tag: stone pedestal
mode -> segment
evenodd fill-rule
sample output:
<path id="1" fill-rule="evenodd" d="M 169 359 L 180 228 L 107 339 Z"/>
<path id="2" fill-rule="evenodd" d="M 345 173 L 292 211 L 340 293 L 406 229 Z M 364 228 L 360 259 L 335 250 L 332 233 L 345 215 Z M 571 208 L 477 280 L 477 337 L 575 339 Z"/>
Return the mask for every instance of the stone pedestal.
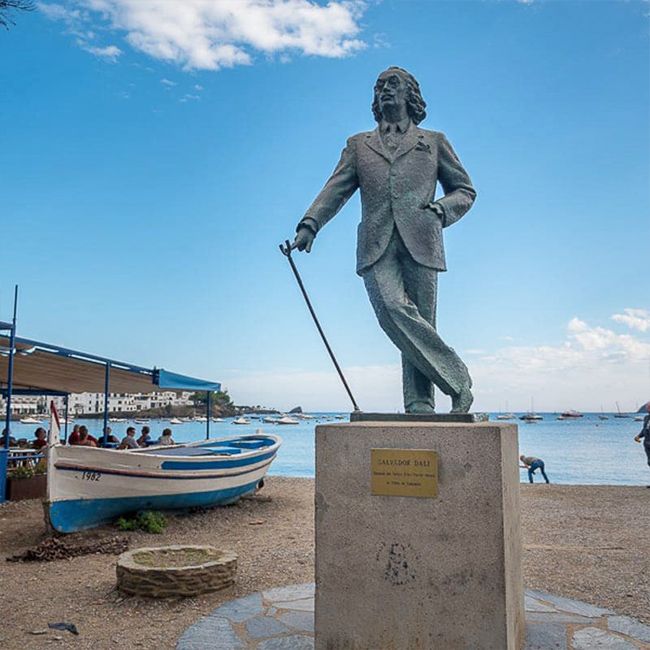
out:
<path id="1" fill-rule="evenodd" d="M 522 580 L 517 426 L 513 424 L 482 423 L 416 423 L 409 421 L 325 425 L 316 427 L 316 650 L 521 650 L 524 638 L 524 604 Z M 430 450 L 437 452 L 437 497 L 372 495 L 371 488 L 371 457 L 373 449 Z M 418 472 L 401 471 L 399 463 L 386 471 L 395 473 L 387 491 L 417 490 Z M 427 475 L 425 490 L 431 493 L 431 475 Z"/>

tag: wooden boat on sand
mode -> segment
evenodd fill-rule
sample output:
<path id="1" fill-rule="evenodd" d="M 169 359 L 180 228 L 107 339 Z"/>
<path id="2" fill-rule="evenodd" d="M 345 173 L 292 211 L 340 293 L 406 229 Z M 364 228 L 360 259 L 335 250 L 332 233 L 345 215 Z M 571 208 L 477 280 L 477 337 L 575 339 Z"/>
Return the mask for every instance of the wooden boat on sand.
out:
<path id="1" fill-rule="evenodd" d="M 232 504 L 243 496 L 254 493 L 271 465 L 281 444 L 279 436 L 258 434 L 223 438 L 170 446 L 154 446 L 133 450 L 120 450 L 62 445 L 53 438 L 48 450 L 48 473 L 46 519 L 57 532 L 68 533 L 110 522 L 121 515 L 148 509 L 161 510 Z"/>

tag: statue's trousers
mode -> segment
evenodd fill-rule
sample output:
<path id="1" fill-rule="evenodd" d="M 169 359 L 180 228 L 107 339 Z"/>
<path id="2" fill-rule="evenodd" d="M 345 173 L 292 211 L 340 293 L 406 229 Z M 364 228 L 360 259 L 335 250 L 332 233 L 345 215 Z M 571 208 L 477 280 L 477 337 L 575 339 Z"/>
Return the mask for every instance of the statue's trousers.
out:
<path id="1" fill-rule="evenodd" d="M 466 387 L 471 387 L 471 380 L 466 366 L 453 349 L 444 343 L 435 328 L 435 321 L 438 271 L 416 263 L 406 248 L 398 232 L 394 229 L 389 245 L 380 259 L 362 274 L 369 297 L 381 327 L 402 353 L 404 400 L 406 410 L 419 401 L 434 406 L 432 385 L 438 386 L 444 393 L 453 397 Z"/>

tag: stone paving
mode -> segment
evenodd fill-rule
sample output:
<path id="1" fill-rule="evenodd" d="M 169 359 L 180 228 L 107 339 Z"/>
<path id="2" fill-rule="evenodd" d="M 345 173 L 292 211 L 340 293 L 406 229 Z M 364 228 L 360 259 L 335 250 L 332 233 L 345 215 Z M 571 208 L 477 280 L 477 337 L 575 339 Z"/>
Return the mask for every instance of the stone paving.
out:
<path id="1" fill-rule="evenodd" d="M 305 650 L 314 648 L 313 632 L 314 626 L 314 583 L 308 583 L 269 590 L 226 603 L 187 629 L 177 643 L 176 650 Z M 609 610 L 535 590 L 526 590 L 525 600 L 527 631 L 525 650 L 650 650 L 650 627 L 626 616 L 619 616 Z"/>

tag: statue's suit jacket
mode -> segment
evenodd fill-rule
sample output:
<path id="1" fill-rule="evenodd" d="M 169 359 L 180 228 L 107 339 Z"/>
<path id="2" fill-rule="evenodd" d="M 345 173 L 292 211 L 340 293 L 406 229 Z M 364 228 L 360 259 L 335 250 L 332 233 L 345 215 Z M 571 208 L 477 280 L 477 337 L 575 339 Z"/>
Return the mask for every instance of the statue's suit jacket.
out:
<path id="1" fill-rule="evenodd" d="M 358 229 L 357 254 L 357 273 L 361 275 L 381 257 L 389 244 L 394 228 L 398 231 L 411 255 L 418 264 L 441 271 L 446 270 L 442 233 L 442 228 L 453 224 L 469 210 L 476 196 L 469 177 L 443 133 L 420 129 L 411 123 L 396 151 L 392 154 L 383 146 L 378 127 L 374 131 L 360 133 L 349 138 L 336 168 L 298 226 L 306 225 L 317 232 L 336 215 L 356 189 L 361 188 L 362 219 Z M 431 208 L 438 180 L 446 194 L 433 203 L 437 210 Z"/>

